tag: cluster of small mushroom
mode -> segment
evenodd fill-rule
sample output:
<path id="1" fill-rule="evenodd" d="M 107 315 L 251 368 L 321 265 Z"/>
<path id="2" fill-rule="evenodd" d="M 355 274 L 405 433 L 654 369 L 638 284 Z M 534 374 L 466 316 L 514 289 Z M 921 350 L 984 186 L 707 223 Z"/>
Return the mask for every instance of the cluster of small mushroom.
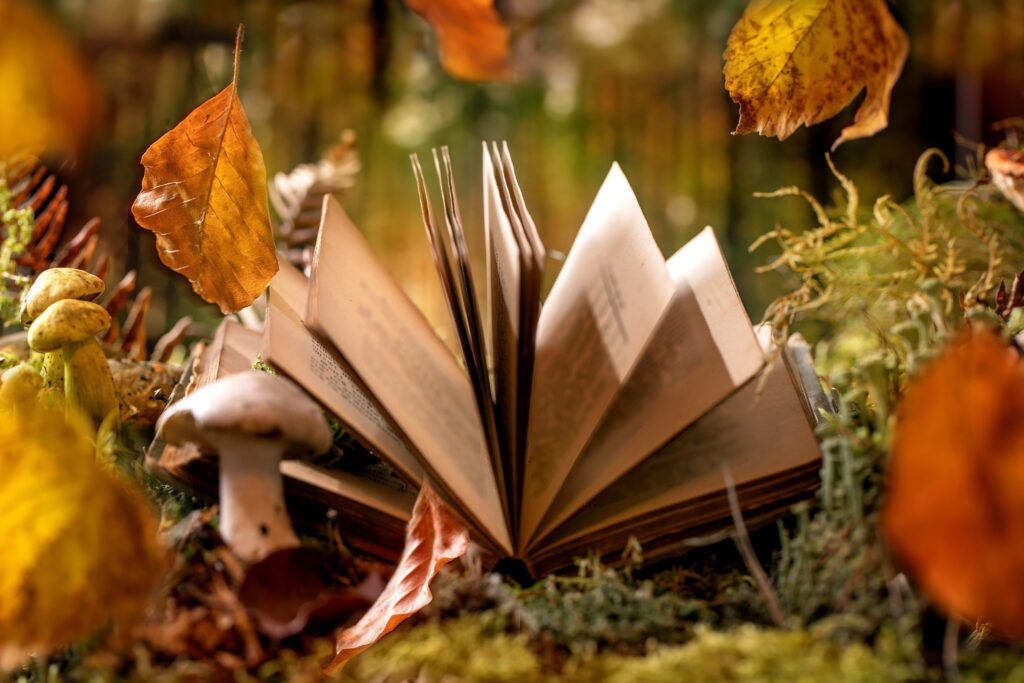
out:
<path id="1" fill-rule="evenodd" d="M 44 388 L 62 389 L 68 406 L 75 406 L 97 425 L 118 409 L 118 399 L 106 357 L 95 336 L 110 327 L 111 319 L 107 311 L 93 301 L 103 293 L 105 286 L 100 278 L 81 270 L 70 268 L 51 268 L 41 273 L 23 297 L 20 314 L 21 321 L 28 329 L 28 344 L 32 350 L 44 354 L 42 380 Z M 29 385 L 19 380 L 20 390 L 27 391 Z M 28 371 L 19 369 L 20 376 L 28 378 Z M 8 385 L 7 376 L 13 369 L 4 374 L 3 385 Z"/>

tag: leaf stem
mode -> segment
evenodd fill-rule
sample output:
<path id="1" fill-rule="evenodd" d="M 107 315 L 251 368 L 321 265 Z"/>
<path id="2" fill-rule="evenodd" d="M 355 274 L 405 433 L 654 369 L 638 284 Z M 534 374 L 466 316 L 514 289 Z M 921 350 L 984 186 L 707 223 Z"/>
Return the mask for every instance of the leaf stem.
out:
<path id="1" fill-rule="evenodd" d="M 239 24 L 236 35 L 236 39 L 234 52 L 233 71 L 232 85 L 237 89 L 237 80 L 239 68 L 239 61 L 242 41 L 244 34 L 244 24 Z"/>

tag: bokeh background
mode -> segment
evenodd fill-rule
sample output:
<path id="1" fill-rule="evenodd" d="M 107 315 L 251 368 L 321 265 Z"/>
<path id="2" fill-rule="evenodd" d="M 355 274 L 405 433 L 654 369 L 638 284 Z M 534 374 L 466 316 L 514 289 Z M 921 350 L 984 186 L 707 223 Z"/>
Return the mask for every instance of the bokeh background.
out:
<path id="1" fill-rule="evenodd" d="M 129 211 L 143 176 L 139 160 L 147 146 L 230 81 L 236 26 L 246 24 L 238 90 L 271 175 L 314 160 L 348 128 L 356 132 L 363 169 L 341 201 L 413 298 L 438 322 L 445 317 L 420 217 L 408 154 L 428 155 L 432 145 L 450 146 L 462 210 L 477 259 L 482 262 L 480 140 L 508 140 L 527 202 L 549 249 L 566 252 L 610 164 L 618 160 L 632 183 L 662 251 L 669 255 L 705 225 L 712 225 L 723 242 L 748 312 L 756 322 L 770 300 L 785 290 L 784 276 L 753 272 L 773 255 L 770 248 L 747 253 L 752 240 L 779 224 L 796 229 L 814 224 L 810 209 L 797 199 L 756 199 L 751 194 L 796 184 L 826 201 L 839 189 L 825 166 L 825 153 L 855 110 L 781 141 L 753 136 L 732 136 L 738 112 L 723 89 L 722 56 L 729 32 L 745 5 L 745 0 L 497 0 L 497 8 L 511 30 L 514 77 L 506 83 L 463 83 L 441 70 L 429 25 L 397 0 L 55 0 L 37 3 L 57 22 L 83 58 L 94 80 L 100 113 L 85 148 L 76 160 L 54 159 L 51 164 L 70 188 L 72 226 L 98 215 L 102 220 L 102 246 L 115 256 L 118 269 L 139 268 L 140 282 L 156 289 L 149 320 L 151 339 L 184 312 L 214 320 L 216 309 L 193 296 L 187 283 L 159 264 L 151 235 L 136 226 Z M 903 201 L 911 192 L 912 169 L 921 151 L 936 146 L 967 170 L 976 159 L 970 143 L 994 143 L 1006 135 L 992 124 L 1024 114 L 1024 0 L 895 0 L 890 7 L 910 36 L 911 54 L 893 94 L 890 127 L 873 138 L 844 144 L 833 156 L 838 167 L 855 182 L 867 207 L 882 193 Z"/>

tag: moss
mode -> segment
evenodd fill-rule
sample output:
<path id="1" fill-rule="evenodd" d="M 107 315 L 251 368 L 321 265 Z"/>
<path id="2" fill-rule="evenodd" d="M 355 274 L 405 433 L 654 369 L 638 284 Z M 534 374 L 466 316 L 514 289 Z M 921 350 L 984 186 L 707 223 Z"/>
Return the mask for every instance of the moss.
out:
<path id="1" fill-rule="evenodd" d="M 693 623 L 713 618 L 712 613 L 700 601 L 683 599 L 671 593 L 655 594 L 653 582 L 647 581 L 635 584 L 614 571 L 604 570 L 599 574 L 573 584 L 569 580 L 549 577 L 540 587 L 519 596 L 523 617 L 540 639 L 558 648 L 577 654 L 599 652 L 643 653 L 654 643 L 678 643 L 689 639 Z"/>
<path id="2" fill-rule="evenodd" d="M 29 286 L 30 278 L 18 273 L 16 259 L 25 253 L 32 236 L 35 220 L 32 207 L 16 208 L 13 203 L 14 197 L 5 180 L 0 177 L 0 330 L 5 323 L 16 322 L 21 295 Z"/>
<path id="3" fill-rule="evenodd" d="M 343 672 L 346 680 L 383 683 L 413 680 L 424 683 L 443 680 L 470 683 L 499 683 L 504 681 L 522 683 L 545 680 L 540 660 L 529 647 L 527 636 L 506 633 L 504 619 L 489 613 L 442 622 L 429 622 L 393 633 L 348 663 Z"/>
<path id="4" fill-rule="evenodd" d="M 988 642 L 973 652 L 965 653 L 961 658 L 959 664 L 959 671 L 964 683 L 978 683 L 997 680 L 1007 683 L 1024 683 L 1024 651 L 1019 647 L 1009 647 Z"/>
<path id="5" fill-rule="evenodd" d="M 505 633 L 503 621 L 484 614 L 440 623 L 426 623 L 391 635 L 350 662 L 343 674 L 351 681 L 443 681 L 454 683 L 516 681 L 563 681 L 625 683 L 643 681 L 652 683 L 684 681 L 785 681 L 793 683 L 816 681 L 860 682 L 917 680 L 922 674 L 890 649 L 880 648 L 878 652 L 862 642 L 843 646 L 812 630 L 781 631 L 747 625 L 731 631 L 716 631 L 699 626 L 693 639 L 684 645 L 661 647 L 645 656 L 627 656 L 603 653 L 576 655 L 553 670 L 530 648 L 526 636 Z"/>
<path id="6" fill-rule="evenodd" d="M 844 647 L 806 630 L 783 631 L 747 625 L 735 630 L 722 632 L 700 627 L 692 641 L 682 646 L 663 648 L 645 658 L 627 658 L 607 657 L 592 661 L 573 673 L 572 678 L 581 681 L 606 681 L 610 683 L 625 683 L 636 681 L 673 683 L 684 680 L 693 683 L 731 681 L 784 681 L 791 683 L 827 681 L 844 682 L 904 681 L 914 679 L 913 671 L 900 661 L 891 661 L 879 656 L 866 645 L 858 643 Z"/>

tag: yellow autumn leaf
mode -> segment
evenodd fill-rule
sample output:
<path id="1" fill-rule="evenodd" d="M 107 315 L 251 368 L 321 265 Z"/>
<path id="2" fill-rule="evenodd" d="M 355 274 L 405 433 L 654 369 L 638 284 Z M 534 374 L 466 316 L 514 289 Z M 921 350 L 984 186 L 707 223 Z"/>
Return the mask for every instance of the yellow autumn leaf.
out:
<path id="1" fill-rule="evenodd" d="M 224 90 L 192 111 L 183 121 L 150 146 L 141 159 L 145 169 L 142 188 L 131 209 L 139 225 L 155 233 L 160 261 L 189 279 L 195 292 L 207 301 L 218 304 L 224 314 L 247 307 L 261 294 L 278 268 L 268 209 L 266 174 L 263 158 L 236 92 L 241 33 L 239 29 L 232 82 Z"/>
<path id="2" fill-rule="evenodd" d="M 43 408 L 31 401 L 22 401 L 17 407 L 0 402 L 0 537 L 3 541 L 3 560 L 0 564 L 0 669 L 11 666 L 34 654 L 45 654 L 85 636 L 109 619 L 136 615 L 161 573 L 162 555 L 156 536 L 156 524 L 141 497 L 97 464 L 87 427 L 73 417 L 66 422 L 63 411 Z"/>
<path id="3" fill-rule="evenodd" d="M 887 126 L 891 91 L 900 74 L 909 49 L 907 36 L 891 15 L 884 0 L 752 0 L 729 36 L 725 55 L 725 87 L 740 106 L 739 119 L 735 133 L 757 132 L 783 140 L 802 125 L 813 125 L 837 115 L 865 87 L 866 95 L 857 112 L 853 124 L 843 129 L 833 148 L 848 140 L 871 136 Z"/>
<path id="4" fill-rule="evenodd" d="M 481 81 L 508 77 L 509 32 L 494 7 L 494 0 L 405 0 L 407 7 L 425 18 L 434 30 L 443 67 L 451 74 L 464 80 Z"/>
<path id="5" fill-rule="evenodd" d="M 0 161 L 10 159 L 24 152 L 37 153 L 45 149 L 60 151 L 79 151 L 97 119 L 98 101 L 94 85 L 81 60 L 61 30 L 41 11 L 30 3 L 13 0 L 0 0 L 0 147 Z"/>

